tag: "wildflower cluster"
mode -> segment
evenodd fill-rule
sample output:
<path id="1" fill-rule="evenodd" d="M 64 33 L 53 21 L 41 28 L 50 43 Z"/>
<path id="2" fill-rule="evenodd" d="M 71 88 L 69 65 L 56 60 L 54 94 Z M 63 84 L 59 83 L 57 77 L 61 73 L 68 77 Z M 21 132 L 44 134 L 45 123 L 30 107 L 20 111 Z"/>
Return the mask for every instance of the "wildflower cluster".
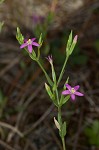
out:
<path id="1" fill-rule="evenodd" d="M 42 40 L 42 36 L 41 34 L 38 43 L 34 41 L 37 40 L 34 38 L 26 40 L 24 40 L 24 38 L 22 34 L 21 33 L 19 28 L 17 28 L 17 33 L 16 37 L 19 42 L 21 46 L 20 47 L 21 49 L 25 48 L 25 49 L 28 53 L 32 60 L 34 60 L 40 67 L 44 73 L 48 83 L 45 83 L 45 88 L 51 100 L 57 108 L 58 111 L 57 120 L 54 116 L 54 121 L 56 126 L 59 131 L 59 134 L 61 138 L 63 146 L 63 150 L 66 150 L 65 142 L 64 138 L 66 134 L 66 122 L 62 120 L 62 116 L 61 111 L 62 107 L 70 98 L 74 101 L 75 100 L 75 96 L 83 96 L 83 93 L 78 92 L 78 90 L 80 87 L 81 86 L 77 85 L 73 87 L 71 87 L 68 83 L 69 78 L 67 78 L 67 79 L 64 85 L 63 84 L 63 89 L 62 89 L 60 94 L 59 89 L 59 85 L 64 73 L 67 62 L 69 57 L 72 53 L 74 49 L 77 42 L 77 34 L 73 39 L 72 36 L 72 32 L 70 33 L 66 48 L 66 55 L 63 66 L 60 73 L 59 77 L 57 79 L 56 73 L 54 68 L 52 55 L 51 55 L 45 58 L 49 61 L 51 68 L 52 78 L 50 78 L 50 77 L 47 73 L 40 60 L 40 49 L 42 45 L 43 41 Z M 37 50 L 35 51 L 33 46 L 37 47 Z"/>

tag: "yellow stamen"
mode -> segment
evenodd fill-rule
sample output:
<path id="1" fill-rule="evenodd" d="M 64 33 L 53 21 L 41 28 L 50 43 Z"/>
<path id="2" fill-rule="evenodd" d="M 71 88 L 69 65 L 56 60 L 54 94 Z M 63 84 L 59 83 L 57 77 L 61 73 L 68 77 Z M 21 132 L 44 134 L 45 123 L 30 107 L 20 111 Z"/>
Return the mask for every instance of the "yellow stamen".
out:
<path id="1" fill-rule="evenodd" d="M 30 38 L 27 42 L 29 44 L 33 43 L 32 42 Z"/>
<path id="2" fill-rule="evenodd" d="M 70 91 L 73 95 L 75 93 L 75 89 L 73 88 L 72 87 Z"/>

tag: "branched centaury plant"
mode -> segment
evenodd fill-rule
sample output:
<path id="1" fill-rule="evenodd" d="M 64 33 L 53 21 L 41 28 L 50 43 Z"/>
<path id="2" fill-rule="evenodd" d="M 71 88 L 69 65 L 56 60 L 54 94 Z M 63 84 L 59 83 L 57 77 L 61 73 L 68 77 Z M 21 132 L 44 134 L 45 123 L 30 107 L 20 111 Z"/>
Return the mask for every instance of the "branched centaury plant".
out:
<path id="1" fill-rule="evenodd" d="M 40 49 L 42 45 L 43 41 L 42 40 L 42 33 L 40 36 L 38 43 L 33 41 L 36 39 L 34 38 L 26 40 L 24 38 L 19 28 L 17 28 L 17 32 L 16 37 L 21 46 L 20 47 L 20 48 L 24 48 L 28 53 L 32 60 L 34 60 L 40 67 L 44 73 L 48 83 L 49 84 L 45 83 L 45 88 L 50 98 L 56 107 L 57 107 L 58 113 L 57 120 L 54 116 L 54 120 L 55 124 L 59 131 L 59 134 L 61 138 L 63 146 L 63 150 L 66 150 L 66 147 L 64 138 L 66 134 L 66 122 L 62 120 L 62 112 L 61 114 L 62 107 L 70 98 L 70 96 L 72 100 L 75 100 L 75 95 L 82 96 L 84 95 L 76 90 L 80 89 L 79 88 L 79 85 L 75 86 L 76 87 L 71 87 L 68 83 L 69 76 L 67 79 L 63 87 L 61 95 L 59 92 L 59 84 L 63 76 L 65 70 L 66 64 L 70 55 L 71 55 L 77 42 L 77 34 L 74 38 L 73 40 L 72 35 L 72 30 L 69 36 L 66 48 L 66 55 L 64 63 L 59 76 L 57 80 L 56 75 L 56 73 L 54 68 L 52 56 L 48 56 L 47 59 L 49 62 L 51 66 L 52 76 L 52 80 L 49 76 L 41 63 L 40 58 Z M 35 52 L 33 48 L 33 46 L 35 46 L 37 47 L 37 51 Z M 66 95 L 65 97 L 63 96 Z M 67 87 L 67 91 L 66 89 Z"/>

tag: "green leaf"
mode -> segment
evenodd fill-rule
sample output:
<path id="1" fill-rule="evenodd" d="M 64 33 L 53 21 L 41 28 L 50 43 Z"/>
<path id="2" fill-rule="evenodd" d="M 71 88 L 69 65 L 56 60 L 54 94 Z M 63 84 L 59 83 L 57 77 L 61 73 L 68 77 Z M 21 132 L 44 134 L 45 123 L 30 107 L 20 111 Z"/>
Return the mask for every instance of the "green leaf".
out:
<path id="1" fill-rule="evenodd" d="M 67 56 L 69 56 L 69 52 L 72 42 L 72 30 L 71 32 L 68 39 L 66 50 Z"/>
<path id="2" fill-rule="evenodd" d="M 45 83 L 45 88 L 50 98 L 57 107 L 58 107 L 58 104 L 53 93 L 52 92 L 49 86 Z"/>
<path id="3" fill-rule="evenodd" d="M 35 59 L 36 58 L 36 54 L 34 50 L 32 51 L 32 55 Z"/>
<path id="4" fill-rule="evenodd" d="M 50 88 L 45 82 L 45 88 L 47 92 L 51 99 L 53 99 L 53 93 L 52 93 Z"/>
<path id="5" fill-rule="evenodd" d="M 21 45 L 24 41 L 24 37 L 21 32 L 19 27 L 17 27 L 17 29 L 16 38 Z"/>
<path id="6" fill-rule="evenodd" d="M 68 100 L 67 96 L 65 100 L 64 95 L 61 94 L 60 103 L 59 105 L 61 106 L 67 102 Z M 65 90 L 66 90 L 66 88 L 65 84 L 68 83 L 69 79 L 69 77 L 67 77 L 67 78 L 62 91 Z"/>
<path id="7" fill-rule="evenodd" d="M 64 122 L 62 126 L 62 136 L 64 137 L 66 134 L 66 122 Z"/>
<path id="8" fill-rule="evenodd" d="M 54 93 L 57 88 L 56 83 L 54 83 L 52 89 Z"/>
<path id="9" fill-rule="evenodd" d="M 71 55 L 76 45 L 76 43 L 72 43 L 72 44 L 69 50 L 69 55 Z"/>
<path id="10" fill-rule="evenodd" d="M 41 45 L 38 47 L 38 52 L 37 57 L 39 61 L 40 55 L 40 49 L 42 45 L 43 41 L 42 38 L 42 34 L 41 32 L 38 43 Z"/>
<path id="11" fill-rule="evenodd" d="M 61 98 L 60 102 L 59 106 L 61 107 L 63 105 L 70 99 L 70 95 L 68 95 L 64 98 L 63 96 L 62 99 Z"/>
<path id="12" fill-rule="evenodd" d="M 72 30 L 69 35 L 68 41 L 67 44 L 67 48 L 68 50 L 71 46 L 72 42 Z"/>
<path id="13" fill-rule="evenodd" d="M 43 42 L 42 38 L 42 34 L 41 32 L 38 43 L 40 44 L 41 47 Z"/>
<path id="14" fill-rule="evenodd" d="M 61 138 L 64 138 L 66 134 L 66 122 L 65 122 L 61 125 L 61 129 L 60 134 Z"/>

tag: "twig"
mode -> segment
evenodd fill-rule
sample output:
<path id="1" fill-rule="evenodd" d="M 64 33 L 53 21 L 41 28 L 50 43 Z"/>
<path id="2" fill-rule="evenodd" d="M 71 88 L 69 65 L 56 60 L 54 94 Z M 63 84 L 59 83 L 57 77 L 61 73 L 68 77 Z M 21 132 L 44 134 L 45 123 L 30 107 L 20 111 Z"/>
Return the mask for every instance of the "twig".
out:
<path id="1" fill-rule="evenodd" d="M 0 126 L 10 129 L 14 132 L 16 133 L 21 137 L 23 137 L 23 135 L 17 128 L 10 125 L 6 123 L 0 121 Z"/>

